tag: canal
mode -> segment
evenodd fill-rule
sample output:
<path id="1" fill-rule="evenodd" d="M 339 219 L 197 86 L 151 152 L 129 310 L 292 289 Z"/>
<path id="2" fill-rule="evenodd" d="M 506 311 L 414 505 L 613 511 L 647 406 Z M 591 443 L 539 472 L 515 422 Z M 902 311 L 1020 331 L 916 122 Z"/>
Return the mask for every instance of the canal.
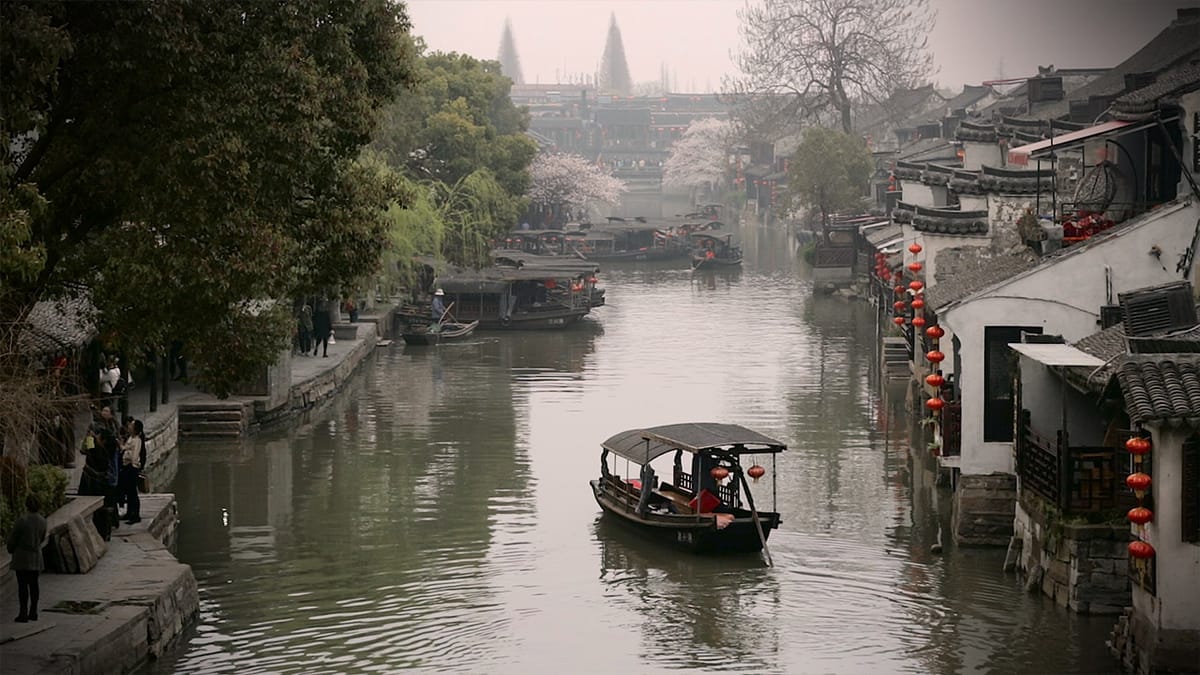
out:
<path id="1" fill-rule="evenodd" d="M 291 425 L 230 446 L 184 445 L 175 486 L 182 518 L 177 555 L 193 567 L 202 592 L 200 624 L 152 672 L 214 673 L 385 672 L 409 669 L 487 673 L 707 671 L 893 673 L 1059 673 L 1112 671 L 1104 640 L 1115 619 L 1072 616 L 1001 572 L 1003 551 L 946 549 L 941 556 L 929 552 L 948 522 L 948 494 L 935 486 L 928 459 L 907 449 L 915 425 L 904 410 L 903 390 L 890 396 L 877 379 L 874 313 L 865 303 L 812 295 L 808 269 L 784 230 L 744 227 L 745 270 L 731 274 L 693 275 L 686 265 L 608 267 L 602 275 L 609 302 L 582 326 L 564 332 L 481 334 L 468 343 L 433 348 L 381 347 L 336 401 Z M 777 466 L 782 527 L 770 539 L 774 568 L 758 559 L 679 557 L 602 522 L 586 481 L 598 474 L 599 442 L 625 428 L 691 420 L 738 422 L 789 442 Z"/>

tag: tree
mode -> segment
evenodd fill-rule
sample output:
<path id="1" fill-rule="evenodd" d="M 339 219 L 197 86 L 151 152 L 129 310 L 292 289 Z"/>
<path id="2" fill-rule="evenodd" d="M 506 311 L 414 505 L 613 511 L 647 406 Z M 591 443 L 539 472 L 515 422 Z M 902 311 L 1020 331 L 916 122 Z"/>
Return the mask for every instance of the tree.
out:
<path id="1" fill-rule="evenodd" d="M 306 292 L 334 292 L 377 267 L 387 229 L 382 217 L 392 189 L 355 161 L 378 120 L 379 109 L 413 81 L 414 55 L 403 6 L 389 1 L 283 0 L 279 2 L 179 0 L 150 3 L 0 2 L 0 137 L 0 237 L 11 254 L 0 254 L 0 313 L 7 331 L 20 331 L 23 318 L 38 300 L 83 293 L 92 301 L 106 346 L 136 359 L 182 337 L 203 381 L 218 394 L 226 393 L 255 368 L 271 363 L 286 342 L 290 321 L 270 304 Z"/>
<path id="2" fill-rule="evenodd" d="M 743 44 L 734 58 L 742 77 L 727 82 L 728 93 L 747 96 L 788 94 L 776 103 L 791 107 L 802 117 L 815 120 L 828 111 L 835 114 L 844 133 L 853 132 L 851 109 L 857 103 L 884 103 L 895 90 L 914 86 L 931 74 L 932 57 L 927 48 L 927 34 L 935 18 L 926 0 L 758 0 L 738 11 Z"/>
<path id="3" fill-rule="evenodd" d="M 872 158 L 862 140 L 842 132 L 821 127 L 811 127 L 806 131 L 790 165 L 789 196 L 796 205 L 803 206 L 820 213 L 823 233 L 828 242 L 829 215 L 840 210 L 853 208 L 861 202 L 873 168 Z"/>
<path id="4" fill-rule="evenodd" d="M 663 185 L 714 190 L 724 182 L 728 168 L 728 160 L 734 138 L 734 126 L 730 121 L 713 118 L 704 118 L 690 123 L 680 139 L 671 145 L 671 151 L 664 166 Z"/>
<path id="5" fill-rule="evenodd" d="M 564 153 L 544 154 L 536 156 L 530 170 L 532 184 L 528 193 L 529 200 L 547 214 L 547 221 L 561 220 L 567 210 L 577 213 L 596 203 L 615 203 L 625 189 L 624 183 L 578 155 Z"/>

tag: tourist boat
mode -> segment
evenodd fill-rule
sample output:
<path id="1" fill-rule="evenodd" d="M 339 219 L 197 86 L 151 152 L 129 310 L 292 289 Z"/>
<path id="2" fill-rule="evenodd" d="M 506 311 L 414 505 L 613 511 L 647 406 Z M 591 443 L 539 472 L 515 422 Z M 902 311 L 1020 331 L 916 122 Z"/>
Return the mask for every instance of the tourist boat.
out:
<path id="1" fill-rule="evenodd" d="M 588 270 L 571 267 L 527 264 L 519 267 L 499 265 L 479 270 L 454 269 L 439 274 L 433 286 L 443 288 L 447 302 L 454 302 L 454 314 L 459 321 L 479 321 L 479 329 L 534 329 L 561 328 L 574 324 L 592 309 L 595 278 Z"/>
<path id="2" fill-rule="evenodd" d="M 644 218 L 627 219 L 609 216 L 607 224 L 594 225 L 587 231 L 581 244 L 577 249 L 586 259 L 594 261 L 651 261 L 687 258 L 687 247 L 682 245 L 672 226 L 665 223 L 651 223 Z"/>
<path id="3" fill-rule="evenodd" d="M 733 243 L 733 234 L 708 231 L 690 233 L 694 244 L 692 255 L 692 268 L 697 269 L 702 267 L 707 268 L 741 266 L 743 258 L 741 248 Z"/>
<path id="4" fill-rule="evenodd" d="M 514 251 L 545 256 L 569 256 L 582 257 L 577 251 L 583 244 L 586 233 L 579 231 L 549 230 L 513 230 L 495 241 L 496 250 Z"/>
<path id="5" fill-rule="evenodd" d="M 569 274 L 576 279 L 576 286 L 582 283 L 588 292 L 587 297 L 590 307 L 594 308 L 605 305 L 606 290 L 598 285 L 600 268 L 596 262 L 567 256 L 535 254 L 518 250 L 496 249 L 493 253 L 493 260 L 496 266 L 529 269 L 535 269 Z"/>
<path id="6" fill-rule="evenodd" d="M 602 442 L 601 477 L 590 482 L 596 500 L 606 516 L 664 544 L 699 553 L 754 552 L 763 550 L 770 532 L 782 522 L 777 512 L 757 511 L 747 476 L 757 482 L 767 470 L 757 463 L 743 469 L 743 458 L 749 455 L 770 455 L 773 475 L 776 455 L 786 449 L 786 444 L 739 425 L 715 423 L 684 423 L 627 430 Z M 674 452 L 671 482 L 658 482 L 652 463 L 655 459 Z M 617 466 L 622 458 L 630 476 L 636 465 L 638 478 L 621 478 Z M 775 498 L 775 480 L 771 478 L 772 506 Z M 692 457 L 685 467 L 684 452 Z M 609 455 L 615 455 L 610 467 Z"/>
<path id="7" fill-rule="evenodd" d="M 410 345 L 434 345 L 462 339 L 470 336 L 479 325 L 479 320 L 467 323 L 451 322 L 433 323 L 421 326 L 413 325 L 403 332 L 402 336 L 405 342 Z"/>

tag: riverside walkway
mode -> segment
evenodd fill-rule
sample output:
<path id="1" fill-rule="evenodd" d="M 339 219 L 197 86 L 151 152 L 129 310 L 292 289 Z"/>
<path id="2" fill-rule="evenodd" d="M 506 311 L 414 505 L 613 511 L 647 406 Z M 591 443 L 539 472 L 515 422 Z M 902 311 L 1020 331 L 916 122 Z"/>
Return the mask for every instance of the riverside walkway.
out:
<path id="1" fill-rule="evenodd" d="M 0 589 L 0 671 L 7 674 L 62 673 L 129 673 L 149 659 L 157 658 L 198 617 L 198 590 L 190 566 L 179 562 L 171 553 L 178 520 L 174 494 L 142 494 L 142 522 L 132 526 L 122 523 L 105 546 L 93 535 L 98 557 L 93 568 L 82 574 L 43 573 L 40 578 L 39 620 L 31 623 L 16 623 L 17 608 L 16 585 L 9 573 L 9 555 L 0 548 L 0 573 L 4 582 Z M 328 347 L 328 357 L 293 355 L 290 368 L 291 386 L 287 399 L 271 415 L 276 421 L 332 398 L 384 336 L 390 333 L 391 307 L 383 307 L 378 314 L 364 313 L 354 330 L 341 323 L 339 339 Z M 156 481 L 167 485 L 177 462 L 180 408 L 198 404 L 234 402 L 253 403 L 256 397 L 236 397 L 220 400 L 189 385 L 172 381 L 168 401 L 150 412 L 148 385 L 142 383 L 129 395 L 128 415 L 143 420 L 149 447 L 147 463 L 153 489 Z M 76 495 L 84 459 L 80 454 L 71 470 L 68 495 Z M 77 421 L 78 438 L 82 438 L 91 417 L 85 411 Z M 91 528 L 90 516 L 74 520 Z"/>

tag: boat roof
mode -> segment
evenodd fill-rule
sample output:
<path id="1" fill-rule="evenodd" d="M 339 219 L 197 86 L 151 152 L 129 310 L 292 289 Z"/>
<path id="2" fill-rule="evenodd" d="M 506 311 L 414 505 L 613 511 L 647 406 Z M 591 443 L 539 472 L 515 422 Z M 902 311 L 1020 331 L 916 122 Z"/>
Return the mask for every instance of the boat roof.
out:
<path id="1" fill-rule="evenodd" d="M 696 239 L 702 239 L 723 240 L 731 244 L 733 235 L 734 234 L 726 232 L 698 231 L 690 232 L 689 236 Z"/>
<path id="2" fill-rule="evenodd" d="M 643 465 L 664 454 L 678 450 L 695 453 L 719 449 L 727 454 L 776 453 L 786 450 L 786 444 L 740 425 L 708 422 L 692 422 L 631 429 L 613 436 L 602 443 L 603 448 L 619 456 Z"/>
<path id="3" fill-rule="evenodd" d="M 583 274 L 600 272 L 600 264 L 593 261 L 586 260 L 570 254 L 552 255 L 545 255 L 533 254 L 518 250 L 502 249 L 493 249 L 492 255 L 497 267 L 531 269 L 579 273 Z"/>

